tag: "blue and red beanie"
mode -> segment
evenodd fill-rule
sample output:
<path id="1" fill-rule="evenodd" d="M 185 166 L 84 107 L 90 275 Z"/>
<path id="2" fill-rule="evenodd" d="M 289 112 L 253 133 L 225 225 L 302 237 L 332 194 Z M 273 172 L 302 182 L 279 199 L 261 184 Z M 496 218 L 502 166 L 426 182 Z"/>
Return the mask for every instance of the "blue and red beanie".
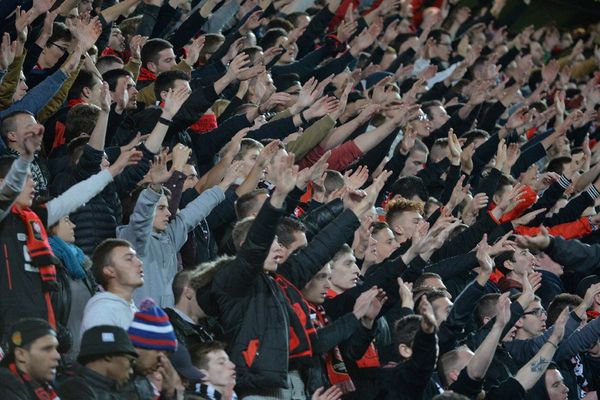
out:
<path id="1" fill-rule="evenodd" d="M 175 352 L 177 348 L 177 340 L 172 326 L 166 313 L 150 299 L 145 299 L 140 306 L 140 310 L 135 315 L 132 323 L 128 330 L 129 337 L 134 347 L 138 348 L 154 350 L 162 350 L 171 352 Z"/>

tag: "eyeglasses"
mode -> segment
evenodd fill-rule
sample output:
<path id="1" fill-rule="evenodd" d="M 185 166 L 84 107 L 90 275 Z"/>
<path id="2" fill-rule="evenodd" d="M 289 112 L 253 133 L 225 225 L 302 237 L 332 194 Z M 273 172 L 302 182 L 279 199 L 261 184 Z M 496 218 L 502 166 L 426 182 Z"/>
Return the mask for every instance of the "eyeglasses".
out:
<path id="1" fill-rule="evenodd" d="M 52 43 L 50 44 L 56 47 L 62 51 L 65 52 L 67 52 L 67 48 L 59 45 L 55 43 Z"/>
<path id="2" fill-rule="evenodd" d="M 546 310 L 542 308 L 538 308 L 531 311 L 527 312 L 524 313 L 523 316 L 528 315 L 535 315 L 536 317 L 540 317 L 543 315 L 547 315 L 547 311 Z"/>

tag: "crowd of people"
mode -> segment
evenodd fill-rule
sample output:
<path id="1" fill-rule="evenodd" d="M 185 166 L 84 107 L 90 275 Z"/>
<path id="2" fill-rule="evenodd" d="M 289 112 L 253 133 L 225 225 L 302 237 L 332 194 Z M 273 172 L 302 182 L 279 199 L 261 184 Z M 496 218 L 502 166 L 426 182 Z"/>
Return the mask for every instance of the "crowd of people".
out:
<path id="1" fill-rule="evenodd" d="M 528 7 L 540 7 L 525 1 L 506 8 L 505 0 L 483 1 L 470 8 L 450 0 L 5 0 L 0 3 L 0 153 L 0 398 L 101 400 L 232 399 L 510 399 L 595 400 L 600 389 L 600 106 L 600 22 L 567 30 L 553 24 L 508 29 Z"/>

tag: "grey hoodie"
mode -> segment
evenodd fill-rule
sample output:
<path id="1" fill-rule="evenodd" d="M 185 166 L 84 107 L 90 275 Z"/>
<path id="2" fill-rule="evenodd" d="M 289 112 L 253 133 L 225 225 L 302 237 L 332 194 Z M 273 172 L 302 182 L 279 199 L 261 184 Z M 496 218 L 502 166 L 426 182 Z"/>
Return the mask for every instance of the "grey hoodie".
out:
<path id="1" fill-rule="evenodd" d="M 134 294 L 134 299 L 137 305 L 145 298 L 152 297 L 160 307 L 174 307 L 174 299 L 171 287 L 172 281 L 178 270 L 177 254 L 187 239 L 187 234 L 209 215 L 213 208 L 225 199 L 224 191 L 218 187 L 214 187 L 205 191 L 178 213 L 168 225 L 164 232 L 154 232 L 152 228 L 156 206 L 162 194 L 148 188 L 141 192 L 128 225 L 117 227 L 117 237 L 131 242 L 138 255 L 143 262 L 144 278 L 144 285 L 136 290 Z"/>

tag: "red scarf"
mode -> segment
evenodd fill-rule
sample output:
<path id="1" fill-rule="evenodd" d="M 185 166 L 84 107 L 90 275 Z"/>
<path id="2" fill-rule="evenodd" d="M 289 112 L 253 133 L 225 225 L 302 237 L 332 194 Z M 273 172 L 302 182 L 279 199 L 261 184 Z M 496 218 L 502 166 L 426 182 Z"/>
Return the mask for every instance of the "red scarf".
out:
<path id="1" fill-rule="evenodd" d="M 87 103 L 84 99 L 80 98 L 76 98 L 68 100 L 68 107 L 69 109 L 79 104 L 87 104 Z"/>
<path id="2" fill-rule="evenodd" d="M 380 363 L 377 350 L 372 342 L 367 349 L 363 356 L 358 360 L 356 360 L 356 365 L 360 368 L 379 368 L 381 364 Z M 327 298 L 335 298 L 338 294 L 334 291 L 330 289 L 327 294 Z"/>
<path id="3" fill-rule="evenodd" d="M 21 372 L 17 368 L 15 363 L 9 364 L 9 369 L 14 376 L 23 384 L 34 398 L 40 400 L 59 400 L 60 398 L 50 385 L 41 385 L 36 381 L 29 375 Z"/>
<path id="4" fill-rule="evenodd" d="M 326 371 L 330 384 L 335 385 L 345 394 L 356 391 L 356 389 L 352 381 L 342 357 L 338 346 L 336 346 L 321 357 L 326 367 Z M 309 306 L 311 313 L 311 319 L 314 325 L 317 329 L 317 335 L 319 329 L 329 325 L 329 321 L 326 315 L 324 308 L 320 305 L 314 305 L 309 302 Z"/>
<path id="5" fill-rule="evenodd" d="M 155 74 L 146 68 L 145 67 L 141 67 L 139 72 L 138 81 L 155 81 L 156 79 L 156 74 Z"/>
<path id="6" fill-rule="evenodd" d="M 189 126 L 190 130 L 195 133 L 205 133 L 217 128 L 218 124 L 217 123 L 216 115 L 212 114 L 205 114 L 200 117 L 197 121 Z M 159 105 L 162 109 L 164 106 L 164 101 L 160 101 Z"/>
<path id="7" fill-rule="evenodd" d="M 56 270 L 55 266 L 59 261 L 53 253 L 50 245 L 48 241 L 48 237 L 44 225 L 37 214 L 29 208 L 21 208 L 16 206 L 12 206 L 12 212 L 20 218 L 25 226 L 27 234 L 27 240 L 26 244 L 31 260 L 31 264 L 39 269 L 40 276 L 41 280 L 48 312 L 48 321 L 52 327 L 56 329 L 56 323 L 53 308 L 50 297 L 50 292 L 58 290 Z"/>
<path id="8" fill-rule="evenodd" d="M 216 115 L 214 114 L 203 114 L 198 121 L 191 125 L 190 128 L 194 133 L 205 133 L 210 131 L 218 127 Z"/>

